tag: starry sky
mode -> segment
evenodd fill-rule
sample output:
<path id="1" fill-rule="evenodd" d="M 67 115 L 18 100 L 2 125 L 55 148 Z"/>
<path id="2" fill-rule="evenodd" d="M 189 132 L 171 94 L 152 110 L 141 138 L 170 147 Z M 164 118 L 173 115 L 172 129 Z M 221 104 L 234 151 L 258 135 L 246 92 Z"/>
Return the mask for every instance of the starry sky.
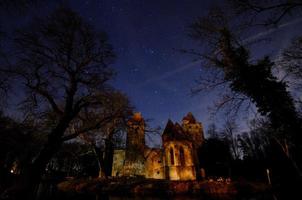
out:
<path id="1" fill-rule="evenodd" d="M 187 35 L 187 27 L 194 19 L 212 6 L 214 1 L 179 0 L 171 1 L 153 1 L 149 0 L 145 1 L 116 0 L 110 1 L 87 1 L 83 4 L 74 4 L 74 8 L 82 14 L 94 24 L 107 31 L 112 43 L 116 50 L 118 57 L 117 61 L 114 66 L 117 70 L 118 74 L 113 84 L 128 95 L 131 101 L 139 112 L 147 119 L 149 119 L 152 126 L 160 126 L 164 127 L 168 118 L 179 121 L 187 112 L 192 111 L 201 122 L 206 120 L 207 105 L 203 104 L 203 100 L 209 102 L 206 98 L 202 98 L 201 96 L 191 97 L 190 90 L 195 84 L 194 80 L 198 78 L 200 72 L 199 63 L 194 61 L 189 57 L 180 53 L 178 49 L 190 47 L 194 44 Z"/>
<path id="2" fill-rule="evenodd" d="M 109 39 L 114 48 L 117 55 L 117 59 L 113 66 L 118 74 L 112 82 L 115 87 L 126 93 L 135 107 L 146 119 L 150 119 L 150 125 L 164 127 L 169 117 L 174 121 L 180 121 L 185 114 L 191 111 L 199 121 L 203 122 L 205 129 L 212 120 L 222 123 L 224 118 L 210 118 L 209 110 L 216 98 L 215 93 L 211 94 L 201 93 L 192 97 L 190 90 L 197 85 L 195 81 L 203 72 L 201 64 L 193 58 L 178 51 L 180 49 L 198 49 L 200 45 L 188 37 L 188 26 L 198 17 L 204 15 L 213 6 L 221 4 L 222 0 L 85 0 L 73 0 L 66 3 L 88 21 L 98 30 L 102 30 L 108 33 Z M 302 20 L 292 21 L 287 22 L 279 28 L 270 30 L 258 30 L 249 35 L 247 40 L 251 40 L 266 36 L 272 36 L 270 42 L 253 49 L 254 56 L 261 56 L 265 54 L 275 56 L 280 54 L 280 49 L 288 45 L 292 37 L 301 33 Z M 8 30 L 27 23 L 34 17 L 40 17 L 50 12 L 59 5 L 62 1 L 56 0 L 54 1 L 46 1 L 27 12 L 26 16 L 17 16 L 9 20 L 3 20 L 4 15 L 0 15 L 2 26 Z M 241 126 L 245 126 L 242 119 Z"/>

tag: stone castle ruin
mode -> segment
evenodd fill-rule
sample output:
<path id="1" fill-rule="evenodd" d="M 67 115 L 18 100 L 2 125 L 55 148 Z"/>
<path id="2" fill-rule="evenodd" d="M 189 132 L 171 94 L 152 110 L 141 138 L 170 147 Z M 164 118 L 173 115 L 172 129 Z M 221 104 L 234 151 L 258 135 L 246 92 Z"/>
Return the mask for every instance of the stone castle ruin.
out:
<path id="1" fill-rule="evenodd" d="M 114 150 L 112 176 L 142 176 L 146 178 L 173 180 L 196 180 L 200 175 L 200 169 L 198 157 L 198 149 L 203 145 L 204 139 L 203 128 L 201 123 L 197 121 L 191 112 L 190 112 L 183 118 L 181 126 L 179 123 L 174 123 L 169 119 L 162 135 L 162 148 L 150 148 L 145 145 L 145 122 L 140 113 L 135 113 L 132 118 L 128 122 L 128 126 L 126 142 L 126 148 L 122 150 Z"/>

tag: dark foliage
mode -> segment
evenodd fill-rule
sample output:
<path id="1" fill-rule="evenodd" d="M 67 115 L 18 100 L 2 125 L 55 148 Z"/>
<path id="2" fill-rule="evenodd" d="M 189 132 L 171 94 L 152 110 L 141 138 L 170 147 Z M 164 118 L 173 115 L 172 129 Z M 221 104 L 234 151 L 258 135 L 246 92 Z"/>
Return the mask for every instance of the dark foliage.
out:
<path id="1" fill-rule="evenodd" d="M 230 152 L 229 144 L 224 140 L 217 137 L 211 137 L 207 139 L 206 140 L 204 144 L 201 148 L 199 154 L 199 158 L 201 167 L 204 168 L 208 177 L 230 177 L 230 167 L 232 156 Z"/>
<path id="2" fill-rule="evenodd" d="M 33 157 L 37 155 L 37 151 L 41 148 L 43 140 L 38 133 L 38 129 L 32 124 L 28 122 L 21 123 L 14 120 L 9 117 L 5 116 L 0 112 L 0 192 L 3 192 L 3 190 L 14 183 L 15 176 L 23 172 Z"/>
<path id="3" fill-rule="evenodd" d="M 223 18 L 223 12 L 216 12 L 216 14 L 210 13 L 215 18 L 207 17 L 199 20 L 192 25 L 192 36 L 198 40 L 207 41 L 207 37 L 210 37 L 211 47 L 209 54 L 205 54 L 202 58 L 210 61 L 212 67 L 220 70 L 224 73 L 224 78 L 229 84 L 231 90 L 237 93 L 242 94 L 250 99 L 256 106 L 260 114 L 268 118 L 274 131 L 272 136 L 279 144 L 284 149 L 284 153 L 291 159 L 296 167 L 297 173 L 301 174 L 300 167 L 297 166 L 294 160 L 300 160 L 302 139 L 301 134 L 302 130 L 301 125 L 301 121 L 295 107 L 294 102 L 290 94 L 287 90 L 286 84 L 278 80 L 272 73 L 272 66 L 274 65 L 267 56 L 254 63 L 249 60 L 251 60 L 248 52 L 244 46 L 242 46 L 228 28 L 227 23 L 223 24 L 218 20 Z M 202 24 L 205 20 L 208 24 Z"/>

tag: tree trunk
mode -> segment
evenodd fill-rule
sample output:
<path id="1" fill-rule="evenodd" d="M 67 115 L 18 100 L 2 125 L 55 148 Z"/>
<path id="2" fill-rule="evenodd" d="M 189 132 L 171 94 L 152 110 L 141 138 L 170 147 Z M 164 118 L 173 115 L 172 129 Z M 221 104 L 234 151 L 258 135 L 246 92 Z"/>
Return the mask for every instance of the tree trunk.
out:
<path id="1" fill-rule="evenodd" d="M 105 149 L 104 166 L 104 170 L 107 177 L 110 176 L 111 176 L 112 172 L 113 158 L 114 148 L 112 140 L 112 137 L 110 137 L 106 139 L 105 144 Z"/>
<path id="2" fill-rule="evenodd" d="M 105 171 L 104 164 L 104 151 L 101 151 L 100 148 L 95 147 L 96 152 L 98 152 L 97 159 L 98 157 L 99 166 L 100 168 L 99 173 L 99 177 L 107 178 Z"/>
<path id="3" fill-rule="evenodd" d="M 99 152 L 98 158 L 99 158 L 100 167 L 100 171 L 99 176 L 107 178 L 107 177 L 111 176 L 112 172 L 113 159 L 114 147 L 112 140 L 113 134 L 109 134 L 108 138 L 105 139 L 105 148 L 103 152 L 100 151 L 100 150 L 96 152 Z"/>

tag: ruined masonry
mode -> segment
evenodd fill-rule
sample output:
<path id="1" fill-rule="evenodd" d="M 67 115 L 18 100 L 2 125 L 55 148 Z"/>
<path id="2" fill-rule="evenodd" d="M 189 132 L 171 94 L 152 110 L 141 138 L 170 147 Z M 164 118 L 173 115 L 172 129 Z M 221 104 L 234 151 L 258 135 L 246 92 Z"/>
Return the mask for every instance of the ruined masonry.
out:
<path id="1" fill-rule="evenodd" d="M 114 150 L 112 176 L 143 176 L 146 178 L 176 180 L 196 180 L 200 174 L 200 170 L 198 156 L 198 150 L 202 146 L 204 139 L 202 124 L 196 120 L 192 113 L 190 111 L 183 119 L 181 125 L 168 120 L 167 124 L 162 135 L 162 148 L 150 148 L 145 145 L 145 123 L 143 118 L 140 113 L 135 113 L 132 118 L 128 122 L 126 148 L 122 150 Z"/>

